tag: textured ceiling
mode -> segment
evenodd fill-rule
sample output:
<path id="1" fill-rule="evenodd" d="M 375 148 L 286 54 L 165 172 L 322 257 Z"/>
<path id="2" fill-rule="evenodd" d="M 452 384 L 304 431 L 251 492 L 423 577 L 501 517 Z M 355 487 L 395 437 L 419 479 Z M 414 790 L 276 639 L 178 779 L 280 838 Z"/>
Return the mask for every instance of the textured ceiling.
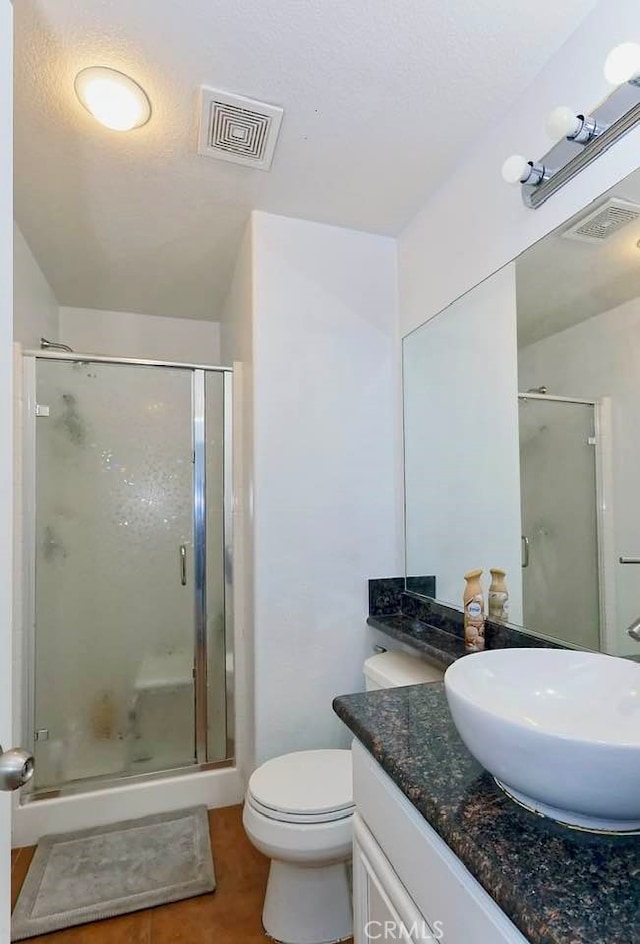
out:
<path id="1" fill-rule="evenodd" d="M 562 235 L 573 223 L 569 222 L 537 243 L 523 254 L 516 262 L 518 345 L 522 347 L 558 332 L 640 296 L 640 221 L 628 224 L 600 245 L 564 239 Z M 595 202 L 595 207 L 613 195 L 640 204 L 640 169 L 612 188 Z M 578 219 L 595 208 L 590 205 L 573 219 Z"/>
<path id="2" fill-rule="evenodd" d="M 197 318 L 215 318 L 228 281 L 242 230 L 252 207 L 385 234 L 396 234 L 442 181 L 475 135 L 523 90 L 596 0 L 565 0 L 532 5 L 528 0 L 187 0 L 17 0 L 16 5 L 16 216 L 61 304 Z M 203 83 L 284 106 L 285 116 L 271 173 L 266 173 L 197 156 L 197 87 Z M 112 66 L 134 76 L 148 92 L 154 109 L 150 124 L 129 134 L 112 133 L 95 123 L 74 98 L 73 79 L 80 69 L 92 64 Z"/>

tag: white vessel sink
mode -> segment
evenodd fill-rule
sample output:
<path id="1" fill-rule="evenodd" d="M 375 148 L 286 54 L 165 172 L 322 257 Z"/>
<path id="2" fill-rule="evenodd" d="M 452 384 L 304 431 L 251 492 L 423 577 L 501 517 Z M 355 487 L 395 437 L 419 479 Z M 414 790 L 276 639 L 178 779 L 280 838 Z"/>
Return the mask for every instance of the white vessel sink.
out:
<path id="1" fill-rule="evenodd" d="M 563 650 L 515 648 L 482 652 L 466 656 L 449 667 L 445 675 L 446 694 L 454 723 L 467 748 L 513 799 L 530 809 L 568 825 L 597 831 L 624 832 L 640 830 L 640 664 L 601 654 Z"/>

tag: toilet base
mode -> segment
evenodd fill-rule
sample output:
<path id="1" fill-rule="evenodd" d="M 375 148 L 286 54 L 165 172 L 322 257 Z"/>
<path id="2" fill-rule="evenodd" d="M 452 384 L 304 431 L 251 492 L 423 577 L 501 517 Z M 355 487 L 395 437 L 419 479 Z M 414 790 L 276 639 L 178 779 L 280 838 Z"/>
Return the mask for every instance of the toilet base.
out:
<path id="1" fill-rule="evenodd" d="M 346 862 L 318 867 L 302 867 L 272 859 L 263 911 L 263 925 L 267 935 L 282 944 L 331 944 L 351 937 L 353 925 L 351 895 Z"/>

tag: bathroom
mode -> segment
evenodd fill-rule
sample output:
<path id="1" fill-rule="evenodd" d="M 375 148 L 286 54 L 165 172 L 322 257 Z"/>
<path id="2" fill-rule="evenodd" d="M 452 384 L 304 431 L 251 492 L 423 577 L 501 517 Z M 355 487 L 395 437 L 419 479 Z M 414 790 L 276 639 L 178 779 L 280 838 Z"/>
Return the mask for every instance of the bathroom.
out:
<path id="1" fill-rule="evenodd" d="M 460 757 L 442 715 L 442 672 L 460 652 L 463 574 L 475 568 L 504 568 L 510 595 L 509 623 L 486 623 L 487 649 L 575 653 L 596 648 L 630 671 L 639 643 L 625 631 L 640 615 L 632 562 L 638 554 L 633 479 L 635 439 L 633 273 L 640 231 L 632 216 L 598 248 L 563 238 L 564 231 L 609 198 L 639 205 L 637 126 L 632 126 L 535 208 L 502 175 L 504 159 L 517 150 L 536 163 L 553 148 L 547 117 L 559 104 L 588 115 L 616 89 L 602 73 L 610 49 L 640 39 L 640 17 L 631 1 L 570 0 L 531 19 L 525 3 L 441 4 L 267 4 L 250 12 L 225 4 L 71 4 L 64 0 L 2 0 L 2 310 L 2 532 L 13 537 L 2 551 L 2 747 L 22 748 L 35 757 L 35 774 L 25 787 L 2 795 L 0 940 L 10 941 L 10 846 L 16 899 L 14 940 L 263 940 L 265 934 L 292 944 L 378 939 L 365 918 L 389 900 L 400 915 L 418 914 L 444 941 L 583 941 L 601 938 L 605 898 L 627 915 L 628 892 L 603 886 L 577 907 L 578 883 L 553 900 L 563 917 L 542 937 L 546 911 L 513 906 L 494 871 L 478 870 L 426 799 L 407 806 L 388 772 L 398 758 L 377 756 L 368 725 L 378 723 L 381 744 L 394 713 L 412 714 L 402 694 L 416 690 L 415 718 Z M 47 839 L 208 808 L 216 886 L 129 907 L 30 928 L 21 885 Z M 354 736 L 354 900 L 345 863 L 325 878 L 336 926 L 300 936 L 299 868 L 266 881 L 273 852 L 256 833 L 271 807 L 256 787 L 241 813 L 251 774 L 296 751 L 349 751 Z M 97 66 L 131 78 L 140 113 L 130 131 L 112 130 L 96 121 L 83 83 Z M 552 466 L 568 438 L 553 426 L 565 405 L 588 417 L 585 438 L 596 440 L 572 483 Z M 449 895 L 431 853 L 435 847 L 482 911 L 462 929 L 444 907 Z M 617 874 L 638 864 L 638 838 L 598 837 L 585 842 Z M 512 804 L 465 759 L 464 768 L 504 830 Z M 327 756 L 328 771 L 285 770 L 283 780 L 340 785 L 343 753 Z M 565 527 L 556 537 L 527 504 L 553 493 Z M 401 687 L 335 703 L 365 689 L 364 662 L 388 655 L 378 683 Z M 270 132 L 259 159 L 242 153 L 249 120 L 263 121 Z M 212 101 L 224 109 L 232 129 L 224 147 L 212 145 Z M 623 249 L 616 291 L 587 253 L 604 250 L 607 265 Z M 377 812 L 381 807 L 412 854 L 418 884 Z M 330 811 L 346 834 L 350 851 L 353 804 L 337 798 Z M 621 942 L 640 938 L 637 923 L 607 924 L 608 939 Z M 536 815 L 520 810 L 524 841 L 537 850 Z M 442 913 L 423 897 L 428 884 L 441 887 Z M 528 442 L 552 444 L 534 455 L 528 478 Z M 416 767 L 429 762 L 408 740 Z"/>

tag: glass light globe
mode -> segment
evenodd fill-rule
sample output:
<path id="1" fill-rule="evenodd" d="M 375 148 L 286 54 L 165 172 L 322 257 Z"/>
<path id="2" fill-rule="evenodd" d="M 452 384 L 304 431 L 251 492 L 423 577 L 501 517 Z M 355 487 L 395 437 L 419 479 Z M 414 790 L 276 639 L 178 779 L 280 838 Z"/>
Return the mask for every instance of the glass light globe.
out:
<path id="1" fill-rule="evenodd" d="M 580 129 L 582 122 L 576 115 L 574 110 L 566 106 L 559 106 L 552 110 L 548 117 L 546 125 L 547 131 L 552 140 L 557 141 L 575 135 Z"/>
<path id="2" fill-rule="evenodd" d="M 151 106 L 145 91 L 132 79 L 124 74 L 112 69 L 101 67 L 90 67 L 81 71 L 76 77 L 74 85 L 77 96 L 83 106 L 101 123 L 112 130 L 125 131 L 142 126 L 149 120 L 151 113 Z"/>
<path id="3" fill-rule="evenodd" d="M 605 80 L 613 85 L 621 85 L 640 76 L 640 44 L 633 42 L 627 42 L 619 45 L 610 51 L 605 62 L 604 71 Z"/>
<path id="4" fill-rule="evenodd" d="M 502 177 L 507 183 L 512 184 L 520 183 L 523 177 L 525 177 L 529 168 L 529 162 L 521 155 L 512 155 L 503 162 L 501 171 Z"/>

